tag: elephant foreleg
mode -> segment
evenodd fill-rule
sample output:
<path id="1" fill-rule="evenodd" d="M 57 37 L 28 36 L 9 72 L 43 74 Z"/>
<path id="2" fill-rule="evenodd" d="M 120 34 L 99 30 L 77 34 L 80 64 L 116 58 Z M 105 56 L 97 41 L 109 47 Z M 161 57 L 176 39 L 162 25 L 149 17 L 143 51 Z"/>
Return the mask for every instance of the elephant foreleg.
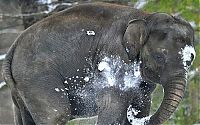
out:
<path id="1" fill-rule="evenodd" d="M 101 91 L 98 96 L 98 100 L 97 102 L 99 110 L 98 115 L 98 119 L 97 124 L 100 125 L 117 125 L 121 124 L 126 125 L 126 124 L 128 125 L 130 124 L 127 124 L 126 111 L 129 103 L 126 97 L 127 97 L 126 93 L 123 92 L 118 89 L 114 88 L 106 88 Z"/>

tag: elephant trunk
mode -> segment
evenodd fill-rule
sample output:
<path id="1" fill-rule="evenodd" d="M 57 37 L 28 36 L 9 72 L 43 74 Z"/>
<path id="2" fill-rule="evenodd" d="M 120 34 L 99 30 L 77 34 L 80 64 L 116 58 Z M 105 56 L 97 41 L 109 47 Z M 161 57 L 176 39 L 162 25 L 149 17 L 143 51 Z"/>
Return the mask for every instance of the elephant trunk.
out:
<path id="1" fill-rule="evenodd" d="M 184 95 L 185 88 L 186 84 L 186 78 L 180 78 L 180 77 L 175 79 L 167 82 L 170 82 L 164 85 L 163 84 L 164 92 L 164 97 L 162 102 L 160 106 L 156 112 L 152 115 L 149 121 L 149 124 L 147 125 L 159 125 L 166 121 L 173 113 L 176 109 L 181 101 Z"/>

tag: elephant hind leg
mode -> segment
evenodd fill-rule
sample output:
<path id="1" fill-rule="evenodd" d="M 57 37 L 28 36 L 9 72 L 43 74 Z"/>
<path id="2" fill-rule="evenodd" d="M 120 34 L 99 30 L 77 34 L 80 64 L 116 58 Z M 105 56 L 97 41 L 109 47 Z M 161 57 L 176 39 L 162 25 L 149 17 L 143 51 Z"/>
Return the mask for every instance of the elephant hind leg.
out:
<path id="1" fill-rule="evenodd" d="M 66 91 L 61 78 L 57 74 L 52 71 L 50 72 L 42 72 L 42 74 L 34 73 L 30 74 L 28 79 L 19 78 L 15 80 L 17 84 L 16 84 L 15 88 L 17 88 L 17 92 L 18 92 L 22 102 L 20 105 L 24 104 L 27 109 L 26 111 L 29 111 L 32 117 L 35 124 L 45 124 L 52 125 L 56 124 L 61 125 L 65 125 L 66 122 L 70 120 L 71 114 L 69 99 L 67 95 L 67 91 Z M 23 114 L 22 119 L 24 118 L 27 120 L 30 118 L 25 116 L 27 113 L 22 114 L 21 112 L 22 116 Z M 24 107 L 20 106 L 19 105 L 20 112 Z M 19 80 L 23 79 L 23 82 Z"/>
<path id="2" fill-rule="evenodd" d="M 14 95 L 12 91 L 13 96 L 12 97 L 14 104 L 14 119 L 15 125 L 35 125 L 35 122 L 34 122 L 32 117 L 30 113 L 25 106 L 22 101 L 20 97 L 18 97 L 19 95 L 15 92 L 14 91 Z"/>
<path id="3" fill-rule="evenodd" d="M 20 111 L 19 110 L 15 105 L 14 107 L 14 121 L 15 125 L 23 125 L 23 123 Z"/>

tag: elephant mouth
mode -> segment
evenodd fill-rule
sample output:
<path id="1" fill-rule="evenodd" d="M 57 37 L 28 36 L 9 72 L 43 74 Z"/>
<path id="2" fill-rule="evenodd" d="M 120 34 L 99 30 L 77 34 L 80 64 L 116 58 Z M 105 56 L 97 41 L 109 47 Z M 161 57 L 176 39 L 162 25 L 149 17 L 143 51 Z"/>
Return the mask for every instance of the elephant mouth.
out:
<path id="1" fill-rule="evenodd" d="M 143 80 L 149 83 L 159 83 L 160 85 L 160 75 L 149 68 L 145 66 L 143 67 L 146 67 L 141 69 L 143 69 L 141 73 L 142 75 Z"/>

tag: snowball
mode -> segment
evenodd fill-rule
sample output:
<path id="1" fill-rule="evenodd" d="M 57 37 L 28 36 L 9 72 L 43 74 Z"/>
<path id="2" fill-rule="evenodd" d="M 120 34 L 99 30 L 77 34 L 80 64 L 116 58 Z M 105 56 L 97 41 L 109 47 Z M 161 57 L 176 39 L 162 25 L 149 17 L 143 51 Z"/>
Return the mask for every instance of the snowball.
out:
<path id="1" fill-rule="evenodd" d="M 95 34 L 95 32 L 93 31 L 87 31 L 87 35 L 91 35 L 94 36 Z"/>
<path id="2" fill-rule="evenodd" d="M 106 62 L 100 62 L 98 66 L 98 70 L 100 71 L 104 71 L 102 70 L 107 69 L 109 72 L 110 69 L 109 64 Z"/>

